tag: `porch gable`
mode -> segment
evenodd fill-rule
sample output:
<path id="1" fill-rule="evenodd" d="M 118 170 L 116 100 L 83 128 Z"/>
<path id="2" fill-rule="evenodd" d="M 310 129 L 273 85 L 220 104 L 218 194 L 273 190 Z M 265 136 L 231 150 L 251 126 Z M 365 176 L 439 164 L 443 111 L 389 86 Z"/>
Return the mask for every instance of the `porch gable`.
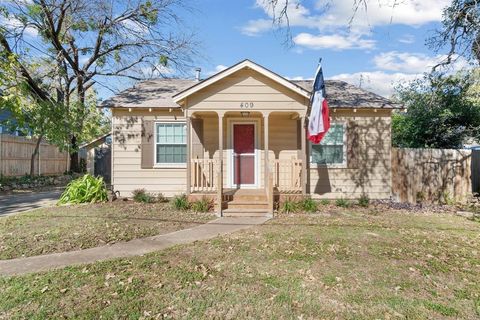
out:
<path id="1" fill-rule="evenodd" d="M 248 60 L 234 66 L 179 93 L 173 97 L 174 101 L 185 108 L 193 110 L 215 111 L 221 109 L 227 111 L 241 111 L 241 109 L 254 109 L 251 111 L 276 110 L 306 111 L 310 97 L 310 93 L 303 88 L 272 72 Z"/>

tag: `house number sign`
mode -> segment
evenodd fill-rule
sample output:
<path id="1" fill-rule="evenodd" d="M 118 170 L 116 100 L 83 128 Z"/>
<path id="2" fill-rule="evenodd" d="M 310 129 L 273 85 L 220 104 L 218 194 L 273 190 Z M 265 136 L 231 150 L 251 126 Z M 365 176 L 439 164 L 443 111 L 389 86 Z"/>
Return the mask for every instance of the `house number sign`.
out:
<path id="1" fill-rule="evenodd" d="M 241 102 L 240 104 L 240 108 L 245 109 L 252 109 L 254 107 L 254 103 L 252 102 Z"/>

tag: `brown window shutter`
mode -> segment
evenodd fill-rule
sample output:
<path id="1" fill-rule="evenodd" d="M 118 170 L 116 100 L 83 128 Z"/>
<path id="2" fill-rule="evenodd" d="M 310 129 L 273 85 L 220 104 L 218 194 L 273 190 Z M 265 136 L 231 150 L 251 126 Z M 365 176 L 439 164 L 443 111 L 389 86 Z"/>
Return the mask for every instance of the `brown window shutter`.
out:
<path id="1" fill-rule="evenodd" d="M 141 156 L 141 169 L 149 169 L 153 168 L 155 159 L 154 161 L 155 153 L 154 155 L 155 143 L 155 136 L 154 121 L 150 120 L 143 120 L 142 127 L 142 133 Z"/>
<path id="2" fill-rule="evenodd" d="M 192 133 L 192 138 L 191 142 L 192 146 L 191 151 L 192 149 L 192 156 L 191 154 L 192 159 L 203 159 L 204 155 L 203 136 L 203 120 L 201 119 L 191 119 Z"/>
<path id="3" fill-rule="evenodd" d="M 347 144 L 346 148 L 347 152 L 347 164 L 348 168 L 359 168 L 359 159 L 361 155 L 360 144 L 360 138 L 358 125 L 353 121 L 349 120 L 347 123 L 346 129 L 347 139 Z"/>

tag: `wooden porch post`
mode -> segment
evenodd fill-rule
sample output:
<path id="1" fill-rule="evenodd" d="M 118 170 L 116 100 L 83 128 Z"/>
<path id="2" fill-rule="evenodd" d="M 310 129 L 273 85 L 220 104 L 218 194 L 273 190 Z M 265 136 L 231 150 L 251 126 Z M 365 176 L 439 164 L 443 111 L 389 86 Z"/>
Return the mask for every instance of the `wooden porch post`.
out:
<path id="1" fill-rule="evenodd" d="M 217 171 L 218 169 L 217 191 L 218 216 L 222 216 L 223 189 L 223 128 L 224 112 L 217 112 L 218 116 L 218 142 L 219 140 L 218 149 L 219 157 L 218 166 Z"/>
<path id="2" fill-rule="evenodd" d="M 263 115 L 264 119 L 264 186 L 265 190 L 268 186 L 269 172 L 269 113 L 267 113 Z"/>
<path id="3" fill-rule="evenodd" d="M 305 116 L 301 116 L 300 118 L 301 126 L 300 135 L 301 133 L 301 151 L 302 163 L 301 176 L 302 196 L 305 196 L 307 192 L 307 159 L 306 144 L 307 142 L 305 122 Z"/>
<path id="4" fill-rule="evenodd" d="M 187 169 L 187 177 L 186 186 L 187 190 L 186 191 L 186 195 L 189 196 L 191 192 L 191 147 L 192 149 L 191 142 L 191 119 L 189 115 L 188 116 L 188 111 L 186 111 L 186 126 L 187 146 L 187 153 L 186 157 Z"/>

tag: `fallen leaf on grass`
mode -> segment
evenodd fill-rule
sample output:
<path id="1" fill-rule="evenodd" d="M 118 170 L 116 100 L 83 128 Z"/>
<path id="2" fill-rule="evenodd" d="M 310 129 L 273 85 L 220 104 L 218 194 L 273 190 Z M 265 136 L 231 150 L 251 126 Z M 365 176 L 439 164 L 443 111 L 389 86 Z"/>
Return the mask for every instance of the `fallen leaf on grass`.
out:
<path id="1" fill-rule="evenodd" d="M 112 278 L 115 278 L 115 274 L 111 273 L 107 273 L 105 279 L 106 280 L 108 280 Z"/>

